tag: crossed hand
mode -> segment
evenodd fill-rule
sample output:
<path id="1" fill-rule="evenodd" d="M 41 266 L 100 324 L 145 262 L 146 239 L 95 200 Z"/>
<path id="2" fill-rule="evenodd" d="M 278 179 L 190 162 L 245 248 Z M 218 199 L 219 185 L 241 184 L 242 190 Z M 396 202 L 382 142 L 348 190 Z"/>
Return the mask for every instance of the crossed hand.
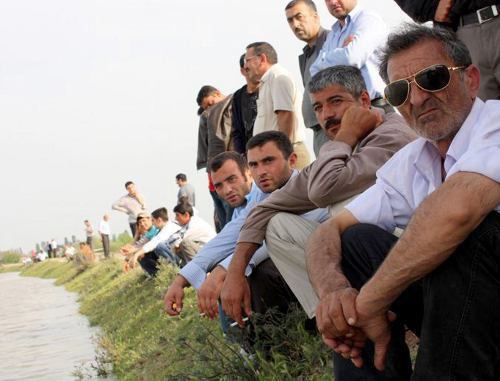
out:
<path id="1" fill-rule="evenodd" d="M 377 369 L 384 370 L 386 358 L 391 336 L 390 323 L 395 320 L 396 315 L 389 311 L 373 315 L 363 314 L 363 306 L 359 304 L 357 299 L 358 291 L 350 287 L 330 292 L 321 298 L 316 310 L 316 319 L 318 328 L 326 345 L 345 358 L 351 360 L 356 367 L 364 366 L 361 355 L 367 339 L 371 340 L 375 346 L 374 364 Z"/>

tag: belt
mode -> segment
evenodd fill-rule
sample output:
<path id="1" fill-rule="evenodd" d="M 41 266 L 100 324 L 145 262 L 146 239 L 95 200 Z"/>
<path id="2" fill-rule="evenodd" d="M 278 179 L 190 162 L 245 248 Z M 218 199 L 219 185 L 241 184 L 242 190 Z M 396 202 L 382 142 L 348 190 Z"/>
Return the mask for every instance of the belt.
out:
<path id="1" fill-rule="evenodd" d="M 474 12 L 465 15 L 460 18 L 460 24 L 463 26 L 471 24 L 481 24 L 498 16 L 499 14 L 499 10 L 500 6 L 495 5 L 491 5 L 477 10 Z"/>

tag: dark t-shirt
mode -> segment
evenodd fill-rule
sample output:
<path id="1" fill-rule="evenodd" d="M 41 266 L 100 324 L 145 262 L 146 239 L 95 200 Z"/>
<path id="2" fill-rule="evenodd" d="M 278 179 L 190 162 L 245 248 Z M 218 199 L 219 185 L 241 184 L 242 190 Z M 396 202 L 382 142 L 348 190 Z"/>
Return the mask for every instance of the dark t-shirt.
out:
<path id="1" fill-rule="evenodd" d="M 233 100 L 233 142 L 235 150 L 240 153 L 245 153 L 246 142 L 253 136 L 253 127 L 257 113 L 257 105 L 258 91 L 251 93 L 247 93 L 247 87 L 246 85 L 234 93 Z"/>

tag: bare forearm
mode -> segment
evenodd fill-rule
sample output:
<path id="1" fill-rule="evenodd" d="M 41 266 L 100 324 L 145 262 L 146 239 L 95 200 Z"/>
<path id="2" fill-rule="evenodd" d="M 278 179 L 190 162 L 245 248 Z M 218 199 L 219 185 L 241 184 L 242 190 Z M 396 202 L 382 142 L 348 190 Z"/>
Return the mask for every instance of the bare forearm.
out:
<path id="1" fill-rule="evenodd" d="M 359 302 L 368 313 L 376 313 L 388 309 L 391 303 L 413 282 L 431 272 L 444 262 L 494 208 L 500 201 L 500 185 L 493 181 L 481 175 L 469 173 L 459 173 L 449 179 L 423 202 L 416 211 L 405 232 L 374 276 L 361 290 Z"/>
<path id="2" fill-rule="evenodd" d="M 228 268 L 228 274 L 238 275 L 245 276 L 245 269 L 249 262 L 255 252 L 260 246 L 256 244 L 243 242 L 237 244 L 234 253 L 233 258 Z"/>
<path id="3" fill-rule="evenodd" d="M 283 132 L 285 134 L 293 141 L 294 122 L 294 116 L 293 112 L 289 111 L 288 111 L 278 110 L 280 111 L 276 111 L 277 118 L 279 131 Z"/>
<path id="4" fill-rule="evenodd" d="M 344 212 L 337 217 L 329 220 L 319 226 L 310 237 L 308 242 L 306 259 L 308 274 L 314 289 L 320 298 L 329 293 L 343 288 L 350 287 L 350 283 L 344 275 L 341 268 L 341 251 L 340 236 L 344 229 L 357 222 L 351 214 Z"/>

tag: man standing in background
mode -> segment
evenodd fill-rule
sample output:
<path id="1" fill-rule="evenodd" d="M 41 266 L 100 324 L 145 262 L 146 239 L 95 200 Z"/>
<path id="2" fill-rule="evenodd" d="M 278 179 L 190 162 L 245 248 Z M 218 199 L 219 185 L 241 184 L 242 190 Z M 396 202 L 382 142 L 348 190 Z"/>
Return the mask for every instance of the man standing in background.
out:
<path id="1" fill-rule="evenodd" d="M 328 141 L 328 138 L 319 124 L 312 107 L 311 101 L 308 90 L 308 85 L 311 79 L 310 68 L 317 58 L 320 51 L 328 35 L 328 31 L 320 26 L 320 20 L 315 3 L 311 0 L 292 0 L 285 8 L 285 12 L 288 23 L 292 31 L 299 40 L 306 42 L 303 52 L 299 57 L 299 65 L 304 87 L 304 93 L 302 103 L 302 114 L 304 121 L 306 127 L 312 129 L 314 133 L 313 147 L 316 157 L 318 157 L 321 146 Z"/>
<path id="2" fill-rule="evenodd" d="M 135 236 L 137 225 L 136 223 L 138 214 L 142 212 L 146 209 L 144 198 L 137 191 L 135 184 L 131 181 L 127 181 L 125 184 L 125 187 L 128 193 L 123 196 L 112 205 L 112 209 L 125 213 L 130 217 L 128 219 L 133 238 Z"/>
<path id="3" fill-rule="evenodd" d="M 187 177 L 184 173 L 180 173 L 176 175 L 176 182 L 179 187 L 179 190 L 177 195 L 178 203 L 184 201 L 188 202 L 191 206 L 195 206 L 195 190 L 193 186 L 187 182 Z"/>
<path id="4" fill-rule="evenodd" d="M 245 67 L 248 71 L 249 80 L 260 82 L 259 96 L 257 100 L 257 115 L 254 125 L 253 136 L 262 132 L 275 130 L 284 133 L 292 142 L 294 151 L 297 155 L 296 168 L 300 170 L 310 163 L 310 156 L 304 143 L 305 129 L 300 107 L 302 102 L 301 97 L 289 72 L 278 64 L 278 57 L 274 48 L 268 42 L 255 42 L 246 46 Z"/>
<path id="5" fill-rule="evenodd" d="M 240 68 L 240 73 L 244 76 L 246 83 L 243 87 L 239 89 L 233 94 L 232 105 L 232 133 L 234 150 L 241 154 L 246 154 L 246 144 L 253 135 L 253 128 L 257 112 L 257 104 L 259 81 L 250 79 L 248 75 L 248 70 L 245 66 L 245 53 L 240 58 L 239 62 Z"/>
<path id="6" fill-rule="evenodd" d="M 93 231 L 94 233 L 93 228 L 89 220 L 84 220 L 85 229 L 86 237 L 86 242 L 88 246 L 92 249 L 92 245 Z"/>
<path id="7" fill-rule="evenodd" d="M 311 76 L 325 68 L 337 65 L 345 65 L 354 66 L 360 69 L 366 84 L 370 97 L 373 106 L 384 108 L 386 112 L 393 110 L 382 97 L 385 84 L 378 72 L 378 62 L 376 51 L 385 44 L 388 33 L 387 26 L 380 16 L 374 12 L 366 10 L 359 5 L 357 0 L 325 0 L 326 5 L 331 15 L 337 19 L 332 28 L 316 60 L 310 68 Z"/>
<path id="8" fill-rule="evenodd" d="M 102 218 L 99 225 L 99 233 L 101 237 L 102 244 L 105 258 L 108 258 L 110 253 L 109 240 L 110 230 L 109 221 L 109 217 L 106 213 Z"/>

